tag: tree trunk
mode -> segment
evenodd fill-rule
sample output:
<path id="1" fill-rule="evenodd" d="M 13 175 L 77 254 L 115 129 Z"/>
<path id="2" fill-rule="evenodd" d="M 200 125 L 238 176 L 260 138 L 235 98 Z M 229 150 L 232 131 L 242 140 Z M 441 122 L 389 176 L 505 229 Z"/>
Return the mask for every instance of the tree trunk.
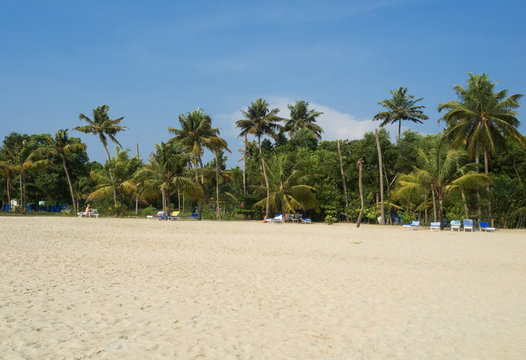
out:
<path id="1" fill-rule="evenodd" d="M 401 125 L 402 121 L 400 118 L 399 123 L 398 135 L 397 144 L 399 144 L 401 135 Z"/>
<path id="2" fill-rule="evenodd" d="M 439 201 L 439 213 L 440 225 L 440 229 L 443 229 L 443 199 L 439 197 L 438 199 Z"/>
<path id="3" fill-rule="evenodd" d="M 108 166 L 108 170 L 111 182 L 112 182 L 113 193 L 114 201 L 114 206 L 118 205 L 117 204 L 117 199 L 115 182 L 113 176 L 113 172 L 111 168 L 111 163 L 110 165 L 111 160 L 109 152 L 106 145 L 103 142 L 103 146 L 107 155 Z"/>
<path id="4" fill-rule="evenodd" d="M 340 170 L 342 179 L 344 195 L 345 203 L 345 213 L 347 223 L 349 221 L 348 212 L 348 198 L 347 193 L 345 176 L 343 166 L 342 156 L 341 153 L 340 140 L 337 140 L 337 147 L 339 158 L 340 166 Z"/>
<path id="5" fill-rule="evenodd" d="M 178 210 L 181 211 L 181 200 L 180 191 L 178 188 L 177 192 L 178 204 Z"/>
<path id="6" fill-rule="evenodd" d="M 214 153 L 216 165 L 216 204 L 217 220 L 221 220 L 220 208 L 219 195 L 219 168 L 217 152 L 215 150 Z"/>
<path id="7" fill-rule="evenodd" d="M 20 175 L 20 204 L 22 207 L 22 211 L 25 212 L 24 200 L 23 199 L 23 174 L 21 170 Z"/>
<path id="8" fill-rule="evenodd" d="M 432 189 L 432 194 L 433 208 L 433 212 L 434 222 L 438 221 L 437 220 L 437 210 L 436 205 L 435 192 L 433 186 Z"/>
<path id="9" fill-rule="evenodd" d="M 261 144 L 259 140 L 258 143 L 259 147 L 259 151 L 261 159 L 262 169 L 264 177 L 266 188 L 266 203 L 265 214 L 265 218 L 269 218 L 269 212 L 270 192 L 269 184 L 268 180 L 264 158 L 262 152 Z"/>
<path id="10" fill-rule="evenodd" d="M 425 200 L 424 215 L 425 216 L 424 223 L 427 224 L 428 222 L 428 210 L 427 203 L 428 195 L 426 192 L 425 196 Z"/>
<path id="11" fill-rule="evenodd" d="M 139 199 L 139 194 L 136 194 L 135 203 L 136 201 L 135 212 L 136 216 L 138 215 Z"/>
<path id="12" fill-rule="evenodd" d="M 359 191 L 360 195 L 361 207 L 357 222 L 357 228 L 359 228 L 361 223 L 361 221 L 364 211 L 364 199 L 363 195 L 362 176 L 363 158 L 360 158 L 357 163 L 359 171 Z"/>
<path id="13" fill-rule="evenodd" d="M 481 198 L 479 190 L 476 191 L 477 199 L 477 219 L 479 222 L 482 218 Z M 476 172 L 479 173 L 479 162 L 480 164 L 479 157 L 479 152 L 477 148 L 475 157 L 476 165 Z"/>
<path id="14" fill-rule="evenodd" d="M 244 142 L 243 161 L 243 194 L 246 194 L 246 156 L 247 140 L 247 136 L 245 133 Z"/>
<path id="15" fill-rule="evenodd" d="M 465 216 L 465 217 L 463 218 L 468 219 L 469 214 L 467 205 L 465 193 L 463 189 L 461 189 L 461 195 L 463 203 L 464 210 Z M 457 172 L 460 168 L 458 161 L 456 161 Z"/>
<path id="16" fill-rule="evenodd" d="M 492 205 L 490 188 L 489 184 L 487 185 L 486 186 L 486 190 L 488 198 L 488 216 L 490 224 L 493 228 L 494 224 L 494 220 L 492 216 Z M 486 147 L 484 147 L 484 154 L 485 174 L 489 176 L 489 161 L 488 152 Z"/>
<path id="17" fill-rule="evenodd" d="M 375 129 L 376 141 L 378 153 L 379 162 L 379 166 L 380 188 L 380 192 L 381 214 L 381 220 L 380 224 L 385 224 L 384 202 L 383 180 L 383 165 L 381 148 L 377 129 Z"/>
<path id="18" fill-rule="evenodd" d="M 167 211 L 166 200 L 166 192 L 164 188 L 165 187 L 161 187 L 162 201 L 163 211 L 166 217 L 166 215 L 168 215 Z"/>
<path id="19" fill-rule="evenodd" d="M 76 206 L 74 194 L 72 184 L 67 168 L 64 154 L 60 153 L 63 163 L 64 170 L 66 175 L 70 191 L 71 198 L 72 200 L 73 210 L 76 215 L 77 211 L 77 207 Z"/>
<path id="20" fill-rule="evenodd" d="M 7 190 L 8 202 L 9 208 L 11 211 L 11 197 L 10 193 L 11 183 L 12 180 L 10 175 L 8 172 L 7 177 Z"/>

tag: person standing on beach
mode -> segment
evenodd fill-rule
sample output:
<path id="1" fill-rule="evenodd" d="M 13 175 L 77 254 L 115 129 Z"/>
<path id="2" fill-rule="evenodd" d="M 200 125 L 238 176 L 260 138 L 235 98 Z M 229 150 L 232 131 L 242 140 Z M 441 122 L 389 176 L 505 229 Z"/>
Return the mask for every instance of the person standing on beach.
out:
<path id="1" fill-rule="evenodd" d="M 85 212 L 87 217 L 91 217 L 91 208 L 89 202 L 86 207 Z"/>

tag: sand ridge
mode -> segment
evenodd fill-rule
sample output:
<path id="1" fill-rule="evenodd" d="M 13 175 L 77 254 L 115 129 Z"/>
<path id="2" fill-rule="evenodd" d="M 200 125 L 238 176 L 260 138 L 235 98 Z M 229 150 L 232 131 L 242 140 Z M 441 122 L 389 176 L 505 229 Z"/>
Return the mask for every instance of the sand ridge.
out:
<path id="1" fill-rule="evenodd" d="M 177 221 L 171 222 L 137 219 L 18 218 L 0 216 L 0 358 L 57 359 L 87 358 L 100 359 L 332 359 L 526 359 L 526 230 L 486 233 L 404 231 L 400 227 L 364 225 L 358 230 L 353 224 L 265 224 L 258 222 Z"/>

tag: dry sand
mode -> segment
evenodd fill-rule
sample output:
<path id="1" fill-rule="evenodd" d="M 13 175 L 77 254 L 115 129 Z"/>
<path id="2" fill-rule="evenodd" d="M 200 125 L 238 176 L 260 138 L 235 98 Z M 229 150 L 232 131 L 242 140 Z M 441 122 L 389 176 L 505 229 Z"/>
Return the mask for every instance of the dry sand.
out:
<path id="1" fill-rule="evenodd" d="M 0 359 L 326 359 L 526 359 L 526 231 L 498 231 L 494 233 L 462 233 L 421 231 L 405 231 L 398 227 L 335 225 L 264 224 L 257 222 L 164 222 L 153 220 L 0 217 Z"/>

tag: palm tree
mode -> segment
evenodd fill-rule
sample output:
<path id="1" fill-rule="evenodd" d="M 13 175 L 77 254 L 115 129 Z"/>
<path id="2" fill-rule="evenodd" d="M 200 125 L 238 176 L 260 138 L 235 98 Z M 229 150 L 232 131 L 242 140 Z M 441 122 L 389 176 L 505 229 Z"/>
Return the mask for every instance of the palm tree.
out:
<path id="1" fill-rule="evenodd" d="M 77 212 L 77 208 L 71 180 L 67 167 L 66 160 L 66 156 L 79 150 L 86 148 L 86 145 L 82 143 L 72 141 L 72 140 L 68 135 L 68 128 L 63 130 L 59 130 L 54 134 L 54 138 L 47 136 L 46 139 L 48 143 L 48 147 L 44 149 L 47 153 L 54 155 L 60 155 L 63 164 L 63 168 L 66 175 L 70 191 L 74 212 L 75 213 Z"/>
<path id="2" fill-rule="evenodd" d="M 87 200 L 95 199 L 99 200 L 110 196 L 113 190 L 118 191 L 121 195 L 125 193 L 129 192 L 129 184 L 127 182 L 142 164 L 141 160 L 140 160 L 135 157 L 129 157 L 129 150 L 122 151 L 116 148 L 116 152 L 113 158 L 107 163 L 103 169 L 96 171 L 91 171 L 90 176 L 97 184 L 96 190 L 90 193 Z M 116 202 L 113 206 L 117 206 Z"/>
<path id="3" fill-rule="evenodd" d="M 122 148 L 122 145 L 117 140 L 115 136 L 118 132 L 123 131 L 126 127 L 118 124 L 125 118 L 121 117 L 116 119 L 112 119 L 108 117 L 109 106 L 105 105 L 102 105 L 93 110 L 93 120 L 81 113 L 79 116 L 79 120 L 85 120 L 89 125 L 76 127 L 73 129 L 85 133 L 90 133 L 98 136 L 103 146 L 107 156 L 107 161 L 110 162 L 111 158 L 107 146 L 107 138 L 109 137 L 111 140 Z M 112 184 L 113 189 L 114 205 L 115 207 L 117 204 L 117 197 L 115 184 Z M 114 183 L 114 178 L 112 173 L 110 170 L 109 176 L 112 183 Z"/>
<path id="4" fill-rule="evenodd" d="M 192 161 L 196 169 L 203 169 L 202 158 L 205 145 L 212 138 L 216 137 L 219 132 L 218 128 L 212 128 L 212 118 L 204 112 L 200 107 L 199 109 L 187 113 L 187 115 L 181 114 L 179 116 L 180 130 L 172 127 L 167 128 L 169 132 L 175 135 L 173 139 L 181 143 L 184 147 L 186 152 L 192 155 Z M 204 181 L 203 176 L 201 176 L 201 184 Z"/>
<path id="5" fill-rule="evenodd" d="M 363 187 L 362 183 L 363 165 L 364 162 L 362 157 L 361 156 L 357 162 L 357 163 L 359 174 L 358 183 L 359 181 L 359 189 L 361 206 L 359 215 L 357 221 L 357 228 L 360 227 L 360 226 L 364 211 L 364 204 Z"/>
<path id="6" fill-rule="evenodd" d="M 469 171 L 469 164 L 458 169 L 457 164 L 461 154 L 457 151 L 453 150 L 449 150 L 444 158 L 443 154 L 441 150 L 443 144 L 439 144 L 435 153 L 428 156 L 423 150 L 419 149 L 419 157 L 418 164 L 413 173 L 408 176 L 401 177 L 399 181 L 399 186 L 394 192 L 394 197 L 397 198 L 417 193 L 424 194 L 431 192 L 434 198 L 438 199 L 439 207 L 439 217 L 442 227 L 443 211 L 443 201 L 452 191 L 471 190 L 484 187 L 492 181 L 487 175 Z"/>
<path id="7" fill-rule="evenodd" d="M 515 140 L 524 147 L 526 147 L 526 141 L 518 130 L 520 123 L 514 110 L 519 107 L 519 99 L 524 95 L 516 94 L 508 96 L 508 90 L 494 91 L 496 83 L 490 83 L 489 75 L 469 73 L 469 78 L 465 89 L 460 85 L 455 85 L 454 89 L 460 101 L 453 100 L 438 106 L 438 111 L 447 111 L 441 119 L 446 121 L 447 127 L 444 138 L 452 142 L 453 146 L 465 145 L 469 157 L 473 159 L 478 163 L 479 151 L 483 151 L 484 159 L 485 174 L 489 174 L 489 159 L 496 154 L 497 147 L 504 144 L 508 140 Z M 491 203 L 489 184 L 486 189 L 488 194 L 488 215 L 493 226 L 493 220 L 491 212 Z"/>
<path id="8" fill-rule="evenodd" d="M 213 151 L 215 160 L 215 172 L 216 202 L 216 206 L 217 220 L 221 220 L 220 210 L 219 193 L 219 156 L 217 156 L 225 150 L 230 152 L 224 139 L 218 137 L 214 137 L 206 140 L 205 145 Z"/>
<path id="9" fill-rule="evenodd" d="M 268 165 L 268 170 L 270 186 L 270 208 L 277 212 L 286 213 L 297 213 L 299 209 L 306 210 L 313 209 L 318 212 L 320 211 L 318 202 L 316 199 L 316 190 L 311 186 L 305 184 L 311 179 L 305 172 L 298 169 L 291 169 L 291 157 L 286 154 L 275 155 L 269 159 Z M 268 199 L 264 198 L 254 205 L 262 208 Z"/>
<path id="10" fill-rule="evenodd" d="M 39 159 L 42 153 L 41 149 L 36 148 L 34 144 L 26 140 L 24 140 L 14 148 L 5 148 L 6 153 L 5 160 L 0 161 L 0 166 L 8 171 L 19 175 L 20 193 L 20 198 L 22 211 L 25 212 L 26 210 L 25 206 L 26 202 L 26 179 L 30 170 L 42 170 L 49 164 L 49 160 L 45 159 Z"/>
<path id="11" fill-rule="evenodd" d="M 295 131 L 303 128 L 308 129 L 313 132 L 315 136 L 319 139 L 321 139 L 321 134 L 323 130 L 320 126 L 316 124 L 317 118 L 323 114 L 323 112 L 319 112 L 312 109 L 308 109 L 310 103 L 301 100 L 292 105 L 287 105 L 290 112 L 290 119 L 287 119 L 285 124 L 282 130 L 289 133 L 289 137 L 293 135 Z"/>
<path id="12" fill-rule="evenodd" d="M 189 177 L 185 176 L 185 170 L 187 165 L 190 160 L 190 155 L 184 154 L 179 144 L 175 141 L 170 141 L 167 143 L 155 144 L 156 148 L 156 152 L 151 154 L 150 162 L 135 173 L 134 180 L 144 183 L 144 192 L 146 197 L 152 197 L 152 195 L 161 192 L 163 210 L 167 215 L 169 212 L 169 197 L 174 191 L 179 190 L 190 195 L 191 198 L 202 200 L 205 198 L 200 184 L 191 180 Z"/>
<path id="13" fill-rule="evenodd" d="M 236 126 L 242 130 L 240 135 L 245 136 L 249 134 L 253 135 L 257 138 L 262 170 L 265 182 L 267 195 L 265 209 L 265 217 L 269 217 L 270 189 L 266 169 L 265 162 L 261 146 L 261 136 L 269 136 L 277 140 L 278 136 L 277 134 L 282 128 L 280 124 L 279 124 L 283 119 L 277 116 L 279 109 L 276 108 L 269 110 L 269 105 L 265 100 L 258 98 L 254 103 L 253 101 L 246 111 L 241 110 L 241 112 L 245 118 L 236 122 Z"/>
<path id="14" fill-rule="evenodd" d="M 381 148 L 377 129 L 375 129 L 375 133 L 377 149 L 379 162 L 379 171 L 380 187 L 380 191 L 381 213 L 381 219 L 380 224 L 385 224 L 384 198 L 383 174 L 383 162 Z"/>
<path id="15" fill-rule="evenodd" d="M 414 99 L 414 95 L 407 95 L 407 88 L 400 87 L 394 91 L 389 90 L 393 97 L 390 99 L 383 100 L 378 103 L 388 110 L 377 114 L 373 118 L 373 120 L 382 120 L 380 127 L 397 122 L 399 126 L 398 133 L 398 141 L 400 141 L 401 127 L 402 120 L 409 120 L 416 123 L 423 123 L 422 119 L 427 121 L 428 117 L 423 112 L 424 106 L 415 104 L 424 98 Z"/>
<path id="16" fill-rule="evenodd" d="M 13 172 L 11 167 L 8 162 L 4 163 L 7 159 L 7 154 L 6 150 L 2 149 L 2 151 L 0 154 L 0 169 L 2 173 L 2 178 L 3 176 L 6 180 L 6 188 L 9 206 L 11 206 L 11 192 L 13 177 Z"/>

